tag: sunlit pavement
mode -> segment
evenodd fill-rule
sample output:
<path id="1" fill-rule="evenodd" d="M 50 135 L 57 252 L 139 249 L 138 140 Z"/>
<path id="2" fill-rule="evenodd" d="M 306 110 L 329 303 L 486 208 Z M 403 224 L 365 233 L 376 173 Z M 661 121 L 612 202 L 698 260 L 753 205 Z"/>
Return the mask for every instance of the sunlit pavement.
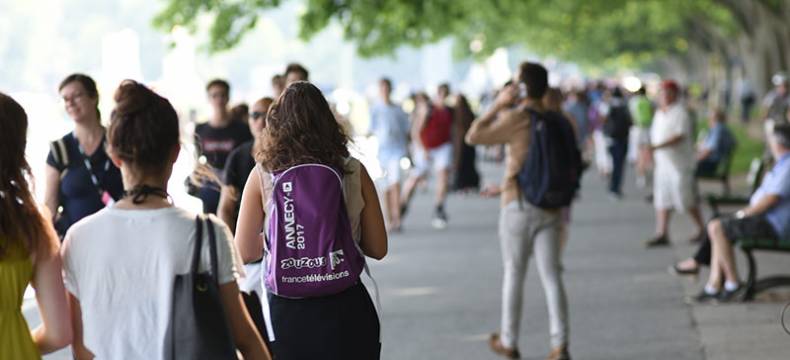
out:
<path id="1" fill-rule="evenodd" d="M 766 302 L 720 306 L 688 306 L 683 296 L 699 290 L 702 280 L 679 279 L 667 274 L 667 265 L 691 253 L 691 246 L 682 242 L 691 232 L 689 221 L 677 216 L 672 233 L 675 244 L 672 248 L 645 250 L 642 243 L 653 229 L 652 211 L 628 180 L 623 201 L 613 203 L 606 195 L 603 181 L 592 171 L 586 174 L 581 200 L 574 207 L 570 238 L 563 262 L 571 312 L 571 352 L 575 359 L 786 359 L 790 349 L 790 337 L 782 331 L 778 316 L 784 303 Z M 497 359 L 487 350 L 486 338 L 499 324 L 501 265 L 496 228 L 499 200 L 453 195 L 448 202 L 449 227 L 442 231 L 430 228 L 433 193 L 419 191 L 404 225 L 405 232 L 390 237 L 390 253 L 384 260 L 370 264 L 382 294 L 383 359 Z M 543 359 L 549 350 L 547 317 L 543 294 L 535 267 L 531 263 L 527 280 L 523 323 L 519 346 L 524 359 Z M 790 273 L 787 256 L 757 256 L 762 271 Z M 484 167 L 485 182 L 497 181 L 501 169 L 487 163 Z M 61 352 L 46 359 L 69 359 L 68 352 Z M 35 306 L 26 304 L 28 317 L 35 318 Z"/>

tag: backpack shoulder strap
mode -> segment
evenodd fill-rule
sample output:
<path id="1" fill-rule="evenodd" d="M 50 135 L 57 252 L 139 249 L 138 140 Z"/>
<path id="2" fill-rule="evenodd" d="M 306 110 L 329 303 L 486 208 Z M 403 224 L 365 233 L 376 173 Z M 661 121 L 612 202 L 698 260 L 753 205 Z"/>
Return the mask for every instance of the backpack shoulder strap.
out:
<path id="1" fill-rule="evenodd" d="M 263 208 L 265 219 L 264 223 L 264 227 L 268 227 L 268 221 L 267 221 L 270 212 L 269 205 L 270 205 L 274 179 L 274 175 L 266 171 L 261 164 L 256 164 L 254 168 L 259 177 L 260 182 L 261 200 Z"/>
<path id="2" fill-rule="evenodd" d="M 60 139 L 50 142 L 50 150 L 57 165 L 57 169 L 61 172 L 68 167 L 69 163 L 69 159 L 68 150 L 64 138 L 60 138 Z"/>
<path id="3" fill-rule="evenodd" d="M 259 177 L 261 190 L 262 200 L 264 204 L 268 197 L 267 193 L 271 190 L 272 175 L 265 170 L 261 164 L 256 164 L 254 168 Z"/>

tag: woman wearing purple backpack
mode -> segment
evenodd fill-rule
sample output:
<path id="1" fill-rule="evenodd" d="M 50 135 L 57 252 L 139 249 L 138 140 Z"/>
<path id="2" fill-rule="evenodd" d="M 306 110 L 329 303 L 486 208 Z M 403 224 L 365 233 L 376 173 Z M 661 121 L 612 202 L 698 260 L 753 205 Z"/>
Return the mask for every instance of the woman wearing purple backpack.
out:
<path id="1" fill-rule="evenodd" d="M 264 284 L 269 294 L 263 307 L 274 357 L 285 359 L 380 359 L 380 325 L 375 306 L 360 278 L 367 257 L 381 259 L 387 254 L 387 236 L 375 186 L 363 165 L 350 156 L 347 147 L 349 139 L 340 128 L 320 90 L 308 82 L 299 81 L 289 85 L 270 109 L 263 132 L 256 141 L 256 168 L 250 175 L 243 193 L 236 234 L 236 243 L 245 262 L 258 260 L 264 253 Z"/>

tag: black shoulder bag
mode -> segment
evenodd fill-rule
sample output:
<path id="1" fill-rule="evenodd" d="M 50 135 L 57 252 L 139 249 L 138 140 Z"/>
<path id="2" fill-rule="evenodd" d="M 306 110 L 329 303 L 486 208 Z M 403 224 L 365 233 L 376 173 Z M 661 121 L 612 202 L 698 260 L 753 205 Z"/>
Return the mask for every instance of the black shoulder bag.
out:
<path id="1" fill-rule="evenodd" d="M 196 219 L 196 238 L 190 273 L 175 276 L 172 310 L 165 342 L 165 358 L 173 360 L 182 359 L 196 360 L 201 359 L 236 359 L 236 351 L 224 310 L 219 289 L 216 241 L 212 221 L 199 215 Z M 209 272 L 198 273 L 201 255 L 203 223 L 205 222 L 209 236 L 210 266 Z"/>

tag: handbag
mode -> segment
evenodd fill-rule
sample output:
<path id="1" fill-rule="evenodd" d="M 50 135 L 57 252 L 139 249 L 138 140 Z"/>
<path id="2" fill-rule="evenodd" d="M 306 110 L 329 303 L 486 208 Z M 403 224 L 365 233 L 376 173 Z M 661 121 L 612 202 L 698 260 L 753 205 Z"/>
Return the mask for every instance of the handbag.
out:
<path id="1" fill-rule="evenodd" d="M 196 218 L 196 237 L 190 273 L 175 275 L 172 309 L 165 341 L 165 359 L 175 360 L 180 359 L 237 359 L 236 351 L 221 299 L 218 280 L 217 252 L 215 234 L 212 222 L 199 214 Z M 209 272 L 198 272 L 201 255 L 203 223 L 205 223 L 209 235 L 210 267 Z"/>

